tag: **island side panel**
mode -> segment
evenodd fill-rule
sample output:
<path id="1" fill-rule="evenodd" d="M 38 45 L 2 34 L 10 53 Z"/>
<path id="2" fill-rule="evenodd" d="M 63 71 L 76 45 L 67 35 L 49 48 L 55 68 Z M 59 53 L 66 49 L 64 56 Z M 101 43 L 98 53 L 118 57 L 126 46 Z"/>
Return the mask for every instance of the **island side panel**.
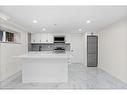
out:
<path id="1" fill-rule="evenodd" d="M 59 59 L 61 58 L 56 59 L 58 58 L 52 59 L 40 59 L 36 58 L 38 59 L 23 59 L 22 73 L 22 77 L 23 83 L 37 82 L 48 83 L 58 83 L 67 82 L 68 80 L 68 60 L 67 58 L 63 58 Z"/>

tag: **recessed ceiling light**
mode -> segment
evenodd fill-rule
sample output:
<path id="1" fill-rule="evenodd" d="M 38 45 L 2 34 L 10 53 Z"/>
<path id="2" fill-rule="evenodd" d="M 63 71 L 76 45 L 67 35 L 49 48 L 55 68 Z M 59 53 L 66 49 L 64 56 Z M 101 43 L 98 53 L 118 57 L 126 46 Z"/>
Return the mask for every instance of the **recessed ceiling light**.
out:
<path id="1" fill-rule="evenodd" d="M 82 29 L 78 29 L 78 31 L 82 31 Z"/>
<path id="2" fill-rule="evenodd" d="M 33 20 L 33 23 L 37 23 L 37 20 Z"/>
<path id="3" fill-rule="evenodd" d="M 92 22 L 89 20 L 86 21 L 87 25 L 88 24 Z"/>
<path id="4" fill-rule="evenodd" d="M 54 24 L 55 27 L 57 24 Z"/>
<path id="5" fill-rule="evenodd" d="M 43 27 L 42 31 L 46 31 L 45 27 L 44 29 Z"/>

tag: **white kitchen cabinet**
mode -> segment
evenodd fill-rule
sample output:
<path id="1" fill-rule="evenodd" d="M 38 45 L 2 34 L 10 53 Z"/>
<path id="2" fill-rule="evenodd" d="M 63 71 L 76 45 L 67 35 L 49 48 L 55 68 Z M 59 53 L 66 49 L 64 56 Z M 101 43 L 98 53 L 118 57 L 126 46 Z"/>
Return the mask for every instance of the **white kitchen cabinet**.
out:
<path id="1" fill-rule="evenodd" d="M 34 33 L 32 34 L 31 35 L 31 43 L 40 43 L 41 41 L 41 37 L 40 33 Z"/>
<path id="2" fill-rule="evenodd" d="M 48 43 L 54 43 L 54 38 L 53 34 L 48 34 L 47 37 Z"/>
<path id="3" fill-rule="evenodd" d="M 46 33 L 35 33 L 31 34 L 31 43 L 53 43 L 53 35 Z"/>
<path id="4" fill-rule="evenodd" d="M 65 37 L 65 43 L 70 43 L 71 41 L 71 35 L 70 34 L 66 34 Z"/>
<path id="5" fill-rule="evenodd" d="M 48 43 L 48 39 L 47 34 L 41 33 L 40 37 L 41 35 L 41 42 L 39 43 Z"/>
<path id="6" fill-rule="evenodd" d="M 41 36 L 41 43 L 53 43 L 53 35 L 52 34 L 44 33 L 46 34 L 42 33 Z"/>

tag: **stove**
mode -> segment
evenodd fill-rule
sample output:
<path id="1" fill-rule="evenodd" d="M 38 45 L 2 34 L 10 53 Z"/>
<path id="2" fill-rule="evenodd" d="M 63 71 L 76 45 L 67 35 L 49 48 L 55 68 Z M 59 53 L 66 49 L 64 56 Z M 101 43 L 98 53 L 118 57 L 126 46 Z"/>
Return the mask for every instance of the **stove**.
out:
<path id="1" fill-rule="evenodd" d="M 54 50 L 55 53 L 65 53 L 65 48 L 63 47 L 56 47 Z"/>

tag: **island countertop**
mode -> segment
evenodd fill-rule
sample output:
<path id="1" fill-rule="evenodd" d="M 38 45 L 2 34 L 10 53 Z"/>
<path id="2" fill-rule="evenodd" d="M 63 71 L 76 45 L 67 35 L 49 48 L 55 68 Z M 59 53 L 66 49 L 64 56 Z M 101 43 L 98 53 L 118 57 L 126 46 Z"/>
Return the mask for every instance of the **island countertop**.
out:
<path id="1" fill-rule="evenodd" d="M 29 52 L 26 54 L 20 55 L 15 57 L 22 58 L 71 58 L 72 56 L 70 52 L 60 53 L 55 53 L 52 51 L 43 51 L 39 52 Z"/>

